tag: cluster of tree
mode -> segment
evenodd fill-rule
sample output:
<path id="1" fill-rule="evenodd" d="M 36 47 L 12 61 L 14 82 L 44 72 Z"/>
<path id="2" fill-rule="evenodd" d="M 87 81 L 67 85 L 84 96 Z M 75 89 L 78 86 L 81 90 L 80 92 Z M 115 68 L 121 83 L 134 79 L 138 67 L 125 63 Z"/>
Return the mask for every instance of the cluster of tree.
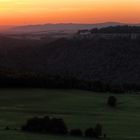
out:
<path id="1" fill-rule="evenodd" d="M 49 134 L 56 134 L 63 135 L 80 136 L 92 137 L 99 138 L 101 135 L 102 137 L 102 125 L 100 124 L 98 124 L 94 127 L 96 128 L 89 128 L 85 130 L 85 134 L 84 135 L 81 129 L 73 129 L 69 130 L 66 125 L 63 119 L 61 118 L 51 118 L 47 116 L 44 117 L 40 118 L 39 117 L 35 117 L 28 120 L 27 121 L 25 125 L 23 125 L 21 129 L 26 132 L 44 133 Z"/>
<path id="2" fill-rule="evenodd" d="M 121 25 L 117 26 L 111 26 L 102 28 L 98 29 L 100 28 L 95 28 L 89 31 L 92 33 L 124 33 L 122 34 L 127 33 L 140 33 L 140 26 L 130 26 L 126 25 L 120 26 Z"/>
<path id="3" fill-rule="evenodd" d="M 84 134 L 83 133 L 80 129 L 74 129 L 70 130 L 69 134 L 72 136 L 83 136 L 84 135 L 85 137 L 89 137 L 100 138 L 98 137 L 102 136 L 102 125 L 100 124 L 96 124 L 96 125 L 93 129 L 92 127 L 88 128 L 85 130 Z M 105 134 L 104 135 L 105 137 Z"/>
<path id="4" fill-rule="evenodd" d="M 67 131 L 67 127 L 64 121 L 62 120 L 64 119 L 58 118 L 51 118 L 47 116 L 46 117 L 40 118 L 37 117 L 29 119 L 26 124 L 22 126 L 22 130 L 30 132 L 38 132 L 43 133 L 58 134 L 67 134 L 68 130 Z"/>

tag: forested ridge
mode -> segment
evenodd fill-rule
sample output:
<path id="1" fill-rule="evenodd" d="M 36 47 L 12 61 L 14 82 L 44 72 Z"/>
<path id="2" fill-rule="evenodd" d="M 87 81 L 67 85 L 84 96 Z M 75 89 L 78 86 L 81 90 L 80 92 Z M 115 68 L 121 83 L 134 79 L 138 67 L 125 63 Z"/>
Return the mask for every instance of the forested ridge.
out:
<path id="1" fill-rule="evenodd" d="M 99 89 L 104 91 L 109 90 L 112 86 L 115 90 L 117 89 L 121 90 L 128 89 L 139 89 L 140 81 L 140 39 L 117 38 L 111 39 L 98 39 L 94 38 L 90 39 L 76 39 L 78 38 L 68 39 L 62 38 L 50 43 L 44 41 L 36 43 L 30 40 L 23 41 L 25 40 L 18 41 L 12 40 L 7 46 L 7 42 L 10 40 L 7 37 L 4 41 L 0 39 L 1 44 L 0 51 L 0 65 L 4 72 L 6 68 L 11 71 L 18 70 L 21 75 L 15 76 L 18 72 L 9 77 L 5 71 L 5 74 L 1 74 L 1 77 L 7 77 L 0 80 L 7 79 L 12 78 L 16 81 L 22 79 L 21 86 L 27 79 L 35 82 L 29 82 L 32 86 L 36 83 L 39 87 L 39 84 L 44 87 L 50 87 L 49 85 L 51 82 L 51 87 L 58 87 L 65 88 L 63 87 L 90 89 L 95 90 Z M 27 74 L 24 77 L 24 71 Z"/>

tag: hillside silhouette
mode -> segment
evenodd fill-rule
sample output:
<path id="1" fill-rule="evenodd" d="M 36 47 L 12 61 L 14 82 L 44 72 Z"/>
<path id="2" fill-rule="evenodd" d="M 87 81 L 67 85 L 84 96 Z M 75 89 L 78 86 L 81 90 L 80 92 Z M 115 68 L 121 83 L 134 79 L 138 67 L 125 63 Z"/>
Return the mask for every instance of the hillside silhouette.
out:
<path id="1" fill-rule="evenodd" d="M 27 40 L 29 41 L 19 40 L 15 40 L 11 39 L 9 44 L 6 42 L 9 42 L 9 38 L 0 38 L 0 44 L 2 44 L 0 48 L 0 64 L 1 68 L 15 69 L 21 71 L 28 71 L 43 75 L 58 77 L 61 79 L 75 79 L 79 81 L 83 81 L 90 82 L 99 81 L 105 84 L 114 85 L 123 85 L 128 84 L 135 85 L 139 86 L 140 84 L 140 52 L 140 39 L 120 38 L 106 39 L 102 38 L 96 39 L 97 38 L 87 39 L 89 38 L 83 39 L 74 38 L 72 39 L 68 39 L 62 38 L 50 43 L 43 41 L 42 42 Z"/>

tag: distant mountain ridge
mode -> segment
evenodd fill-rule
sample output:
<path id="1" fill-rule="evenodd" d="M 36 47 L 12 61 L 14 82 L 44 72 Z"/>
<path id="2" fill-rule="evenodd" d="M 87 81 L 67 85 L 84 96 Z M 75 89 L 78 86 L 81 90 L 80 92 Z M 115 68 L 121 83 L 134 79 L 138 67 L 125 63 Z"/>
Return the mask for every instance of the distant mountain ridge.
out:
<path id="1" fill-rule="evenodd" d="M 13 29 L 13 26 L 7 25 L 0 25 L 0 32 L 2 32 L 6 31 L 11 30 L 12 27 Z"/>
<path id="2" fill-rule="evenodd" d="M 74 31 L 86 29 L 99 28 L 110 26 L 123 25 L 128 25 L 128 24 L 116 22 L 106 22 L 104 23 L 87 24 L 73 23 L 68 23 L 52 24 L 46 24 L 32 25 L 18 26 L 10 29 L 9 31 L 14 32 L 36 32 L 51 31 L 62 31 L 67 30 Z M 137 26 L 140 24 L 135 25 Z"/>

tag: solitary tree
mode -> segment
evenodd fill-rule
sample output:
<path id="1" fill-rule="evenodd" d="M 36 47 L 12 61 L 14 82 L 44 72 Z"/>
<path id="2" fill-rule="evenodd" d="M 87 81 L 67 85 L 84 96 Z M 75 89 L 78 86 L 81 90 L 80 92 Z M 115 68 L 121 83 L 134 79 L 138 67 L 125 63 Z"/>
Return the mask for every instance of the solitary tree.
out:
<path id="1" fill-rule="evenodd" d="M 110 96 L 108 99 L 108 105 L 112 107 L 116 107 L 117 103 L 117 100 L 115 96 Z"/>

